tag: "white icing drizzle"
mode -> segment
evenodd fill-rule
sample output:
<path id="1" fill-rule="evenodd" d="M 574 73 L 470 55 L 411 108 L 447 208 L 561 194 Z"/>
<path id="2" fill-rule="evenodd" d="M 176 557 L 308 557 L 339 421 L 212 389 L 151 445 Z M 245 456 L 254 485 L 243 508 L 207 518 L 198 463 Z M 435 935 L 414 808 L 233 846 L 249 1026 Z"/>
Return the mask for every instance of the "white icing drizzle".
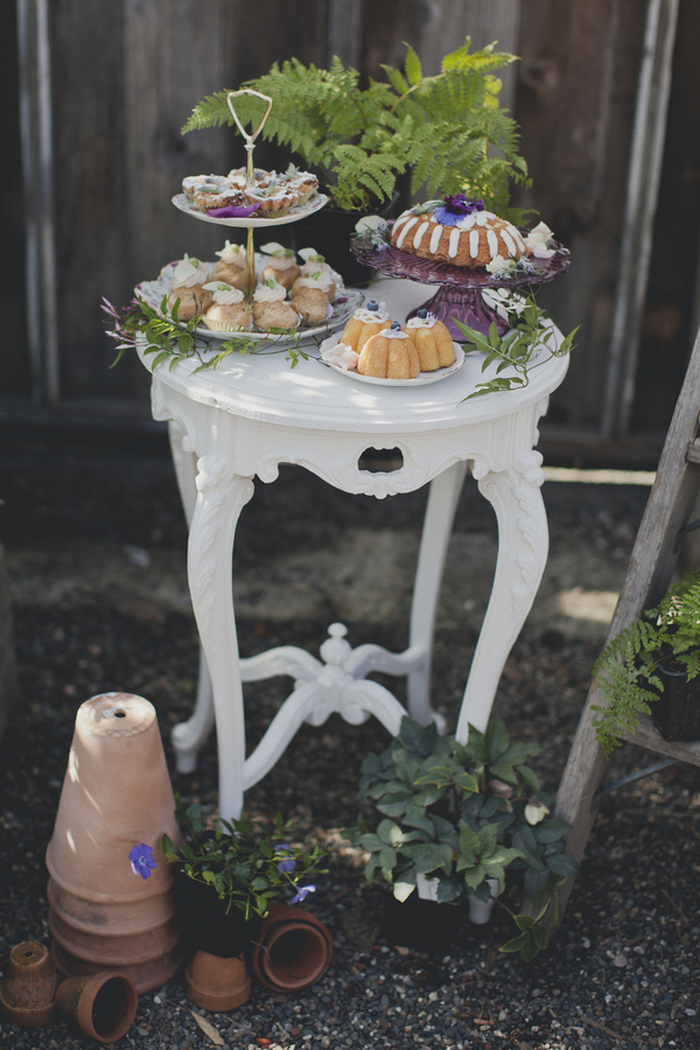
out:
<path id="1" fill-rule="evenodd" d="M 501 238 L 510 256 L 514 257 L 517 251 L 515 243 L 508 229 L 503 229 L 501 232 Z"/>
<path id="2" fill-rule="evenodd" d="M 448 243 L 448 254 L 450 258 L 456 257 L 461 237 L 461 231 L 454 226 L 450 231 Z"/>
<path id="3" fill-rule="evenodd" d="M 471 213 L 462 217 L 457 224 L 458 228 L 462 230 L 468 230 L 472 229 L 475 223 L 476 219 L 475 213 Z"/>
<path id="4" fill-rule="evenodd" d="M 480 235 L 478 230 L 474 229 L 469 234 L 470 257 L 475 259 L 478 255 L 479 249 Z"/>
<path id="5" fill-rule="evenodd" d="M 390 329 L 392 328 L 381 331 L 381 332 L 377 334 L 388 339 L 409 339 L 408 335 L 400 329 Z"/>
<path id="6" fill-rule="evenodd" d="M 363 323 L 382 323 L 391 317 L 382 305 L 378 311 L 372 311 L 365 308 L 359 308 L 355 310 L 352 316 L 353 318 Z"/>
<path id="7" fill-rule="evenodd" d="M 431 235 L 429 248 L 431 255 L 436 253 L 441 239 L 443 228 L 440 224 L 434 226 L 434 228 Z"/>
<path id="8" fill-rule="evenodd" d="M 423 237 L 428 229 L 430 224 L 429 221 L 424 221 L 419 227 L 416 232 L 413 240 L 413 244 L 414 248 L 418 249 L 422 241 Z"/>
<path id="9" fill-rule="evenodd" d="M 414 216 L 408 217 L 396 242 L 396 247 L 400 249 L 401 248 L 408 233 L 419 220 Z"/>
<path id="10" fill-rule="evenodd" d="M 476 212 L 475 224 L 479 226 L 483 226 L 487 224 L 487 221 L 495 217 L 492 213 L 486 211 Z"/>
<path id="11" fill-rule="evenodd" d="M 295 288 L 308 288 L 318 290 L 325 294 L 330 286 L 332 280 L 325 274 L 323 274 L 317 279 L 307 276 L 299 278 L 295 283 Z"/>
<path id="12" fill-rule="evenodd" d="M 499 245 L 497 236 L 494 230 L 488 228 L 487 233 L 487 241 L 491 259 L 492 259 L 499 254 Z"/>
<path id="13" fill-rule="evenodd" d="M 431 328 L 436 324 L 438 319 L 434 315 L 429 313 L 424 319 L 417 316 L 411 317 L 406 323 L 405 327 L 413 329 L 422 328 Z"/>

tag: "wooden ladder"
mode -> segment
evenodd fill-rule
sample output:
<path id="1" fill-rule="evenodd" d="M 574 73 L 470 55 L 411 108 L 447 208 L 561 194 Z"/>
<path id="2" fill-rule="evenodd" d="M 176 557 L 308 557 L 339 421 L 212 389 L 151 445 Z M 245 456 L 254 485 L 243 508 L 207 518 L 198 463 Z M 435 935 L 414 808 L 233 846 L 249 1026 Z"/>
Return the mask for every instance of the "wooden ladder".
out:
<path id="1" fill-rule="evenodd" d="M 656 477 L 635 542 L 622 588 L 608 632 L 606 643 L 638 618 L 645 609 L 655 606 L 668 589 L 691 513 L 700 492 L 700 438 L 698 432 L 700 405 L 700 335 L 698 331 L 686 374 L 660 459 Z M 572 825 L 567 851 L 578 860 L 582 858 L 596 816 L 596 795 L 607 774 L 610 763 L 604 756 L 595 736 L 594 723 L 596 716 L 591 705 L 605 705 L 595 678 L 590 688 L 559 788 L 555 814 Z M 663 740 L 648 716 L 642 716 L 636 733 L 624 736 L 625 741 L 667 757 L 700 766 L 700 743 L 671 743 Z M 562 915 L 573 885 L 573 879 L 569 879 L 560 894 Z"/>

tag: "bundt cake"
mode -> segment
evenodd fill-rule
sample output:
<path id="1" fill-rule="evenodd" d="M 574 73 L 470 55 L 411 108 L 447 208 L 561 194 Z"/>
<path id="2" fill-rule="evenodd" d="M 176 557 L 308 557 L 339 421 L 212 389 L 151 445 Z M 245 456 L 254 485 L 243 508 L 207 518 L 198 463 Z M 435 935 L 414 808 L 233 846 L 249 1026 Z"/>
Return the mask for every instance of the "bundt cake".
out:
<path id="1" fill-rule="evenodd" d="M 418 353 L 421 372 L 427 372 L 450 366 L 456 361 L 453 340 L 446 326 L 424 308 L 421 308 L 414 317 L 410 318 L 403 329 L 413 342 Z"/>
<path id="2" fill-rule="evenodd" d="M 418 353 L 412 340 L 401 328 L 398 322 L 393 322 L 390 327 L 371 336 L 365 343 L 360 352 L 357 369 L 361 375 L 390 379 L 411 379 L 419 377 L 420 369 Z"/>
<path id="3" fill-rule="evenodd" d="M 403 213 L 395 222 L 391 236 L 391 244 L 401 251 L 424 258 L 457 266 L 474 268 L 488 266 L 496 257 L 516 261 L 527 254 L 527 248 L 521 235 L 515 226 L 485 209 L 482 201 L 468 201 L 463 193 L 455 197 L 447 196 L 443 202 L 431 202 L 427 205 L 419 205 Z"/>
<path id="4" fill-rule="evenodd" d="M 347 322 L 340 338 L 341 342 L 359 353 L 368 339 L 379 332 L 389 328 L 392 322 L 388 312 L 376 301 L 370 300 L 365 307 L 355 310 Z"/>

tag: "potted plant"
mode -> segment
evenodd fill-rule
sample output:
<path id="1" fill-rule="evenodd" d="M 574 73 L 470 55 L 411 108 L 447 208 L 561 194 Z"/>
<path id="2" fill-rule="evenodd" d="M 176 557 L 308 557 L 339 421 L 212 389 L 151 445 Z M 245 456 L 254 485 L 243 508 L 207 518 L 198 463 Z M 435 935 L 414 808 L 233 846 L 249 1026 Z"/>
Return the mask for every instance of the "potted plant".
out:
<path id="1" fill-rule="evenodd" d="M 175 815 L 182 832 L 182 841 L 177 848 L 166 834 L 160 845 L 166 861 L 175 867 L 178 911 L 185 947 L 194 955 L 186 971 L 185 984 L 187 997 L 206 1009 L 227 1010 L 247 1000 L 251 984 L 245 959 L 265 945 L 266 921 L 274 917 L 275 904 L 291 889 L 294 893 L 286 903 L 293 905 L 301 902 L 317 888 L 302 881 L 321 872 L 318 846 L 308 852 L 290 844 L 291 826 L 278 812 L 272 833 L 246 817 L 220 822 L 214 827 L 206 818 L 201 804 L 185 807 L 177 794 Z M 313 980 L 325 969 L 330 959 L 330 938 L 327 932 L 311 936 L 297 945 L 299 951 L 313 949 L 316 970 Z M 129 854 L 133 870 L 147 878 L 155 864 L 149 845 L 141 844 Z M 296 908 L 296 920 L 301 916 L 316 929 L 326 930 L 315 918 Z M 319 960 L 318 939 L 322 938 L 327 945 L 325 956 Z"/>
<path id="2" fill-rule="evenodd" d="M 367 279 L 371 271 L 359 264 L 347 247 L 357 219 L 368 212 L 378 212 L 398 199 L 398 188 L 408 181 L 411 194 L 425 193 L 429 196 L 462 191 L 500 212 L 507 208 L 511 183 L 527 183 L 527 164 L 517 153 L 517 124 L 498 104 L 501 81 L 493 74 L 516 57 L 496 51 L 494 44 L 471 54 L 469 36 L 463 46 L 444 57 L 438 76 L 424 76 L 418 54 L 409 46 L 403 71 L 384 64 L 385 81 L 370 80 L 365 87 L 357 70 L 345 67 L 336 56 L 327 70 L 292 59 L 272 66 L 268 73 L 243 85 L 273 99 L 272 108 L 260 135 L 287 148 L 318 174 L 331 205 L 290 228 L 296 249 L 311 244 L 353 285 Z M 234 122 L 226 100 L 229 91 L 221 91 L 199 102 L 182 132 Z M 264 102 L 253 96 L 237 98 L 236 107 L 241 122 L 257 127 L 264 111 Z"/>
<path id="3" fill-rule="evenodd" d="M 562 880 L 578 871 L 578 864 L 563 853 L 570 826 L 548 816 L 551 798 L 540 791 L 538 779 L 525 760 L 542 750 L 536 743 L 512 743 L 501 720 L 493 716 L 485 734 L 471 727 L 467 744 L 461 746 L 454 737 L 439 737 L 435 726 L 422 727 L 405 716 L 397 739 L 380 755 L 368 755 L 363 764 L 359 799 L 371 801 L 381 817 L 375 829 L 362 816 L 349 837 L 369 853 L 365 874 L 370 881 L 380 871 L 397 901 L 404 902 L 423 889 L 425 876 L 429 876 L 431 896 L 441 905 L 472 896 L 483 903 L 506 888 L 506 872 L 517 872 L 522 894 L 535 901 L 535 917 L 514 914 L 521 935 L 501 947 L 507 951 L 520 951 L 524 958 L 532 958 L 547 942 L 547 929 L 541 924 Z"/>
<path id="4" fill-rule="evenodd" d="M 664 739 L 671 741 L 692 741 L 700 738 L 700 570 L 686 575 L 665 594 L 658 606 L 644 611 L 640 619 L 628 626 L 606 645 L 595 664 L 593 673 L 599 676 L 599 690 L 608 703 L 591 707 L 600 715 L 595 722 L 597 738 L 607 757 L 619 743 L 621 734 L 635 732 L 641 713 L 650 714 Z"/>

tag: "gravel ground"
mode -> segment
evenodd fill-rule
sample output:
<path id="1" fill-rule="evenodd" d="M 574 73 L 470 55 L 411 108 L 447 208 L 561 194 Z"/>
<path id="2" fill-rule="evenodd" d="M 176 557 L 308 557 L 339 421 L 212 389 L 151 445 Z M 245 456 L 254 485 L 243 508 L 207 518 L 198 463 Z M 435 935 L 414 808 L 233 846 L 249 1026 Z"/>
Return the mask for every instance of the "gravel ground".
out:
<path id="1" fill-rule="evenodd" d="M 340 830 L 354 821 L 359 766 L 364 753 L 384 747 L 387 735 L 373 722 L 350 728 L 333 717 L 320 729 L 306 726 L 273 771 L 246 796 L 249 810 L 270 816 L 279 808 L 297 821 L 301 835 L 326 847 L 330 870 L 313 901 L 313 911 L 330 926 L 336 949 L 330 970 L 311 990 L 293 997 L 257 989 L 247 1005 L 229 1014 L 206 1015 L 227 1047 L 342 1048 L 536 1048 L 546 1050 L 700 1046 L 697 1021 L 700 935 L 700 771 L 680 764 L 602 796 L 594 832 L 561 929 L 547 951 L 529 965 L 497 951 L 505 930 L 498 914 L 487 927 L 472 926 L 462 914 L 450 954 L 436 955 L 390 945 L 381 937 L 382 890 L 363 881 L 360 857 L 343 841 Z M 44 851 L 50 837 L 77 707 L 90 695 L 115 688 L 148 696 L 157 708 L 170 769 L 175 770 L 168 729 L 189 712 L 196 683 L 197 641 L 192 617 L 151 602 L 85 591 L 15 604 L 15 635 L 20 674 L 20 699 L 0 752 L 0 969 L 13 945 L 28 938 L 47 942 Z M 32 447 L 21 441 L 0 458 L 0 536 L 9 554 L 51 550 L 69 540 L 77 564 L 96 542 L 149 551 L 184 549 L 185 531 L 169 460 L 158 444 L 139 454 L 92 446 L 89 454 L 54 442 Z M 514 737 L 538 740 L 545 747 L 536 764 L 545 788 L 555 790 L 564 766 L 600 639 L 527 625 L 506 665 L 495 707 Z M 273 534 L 278 549 L 295 552 L 349 527 L 420 529 L 424 494 L 379 501 L 335 493 L 311 476 L 289 467 L 274 486 L 262 487 L 240 524 L 236 556 L 243 567 L 265 557 Z M 625 564 L 647 495 L 643 487 L 546 484 L 553 552 L 597 550 Z M 137 1021 L 119 1045 L 161 1050 L 215 1045 L 196 1023 L 178 976 L 162 989 L 140 997 Z M 453 726 L 476 633 L 444 621 L 436 637 L 435 703 Z M 316 650 L 335 614 L 330 606 L 321 618 L 286 622 L 250 617 L 240 624 L 241 649 L 248 653 L 290 642 Z M 20 1050 L 53 1050 L 93 1045 L 61 1016 L 43 1029 L 21 1029 L 0 1020 L 0 1046 Z M 210 741 L 193 776 L 172 778 L 186 799 L 216 806 L 217 757 Z M 251 744 L 263 733 L 284 693 L 274 680 L 252 686 L 247 697 Z M 456 528 L 493 529 L 489 509 L 468 484 L 459 509 Z M 372 623 L 370 636 L 393 650 L 405 647 L 405 625 Z M 654 760 L 628 745 L 614 764 L 615 779 Z M 368 640 L 363 622 L 349 622 L 352 644 Z M 311 514 L 317 527 L 309 539 L 307 524 Z"/>

